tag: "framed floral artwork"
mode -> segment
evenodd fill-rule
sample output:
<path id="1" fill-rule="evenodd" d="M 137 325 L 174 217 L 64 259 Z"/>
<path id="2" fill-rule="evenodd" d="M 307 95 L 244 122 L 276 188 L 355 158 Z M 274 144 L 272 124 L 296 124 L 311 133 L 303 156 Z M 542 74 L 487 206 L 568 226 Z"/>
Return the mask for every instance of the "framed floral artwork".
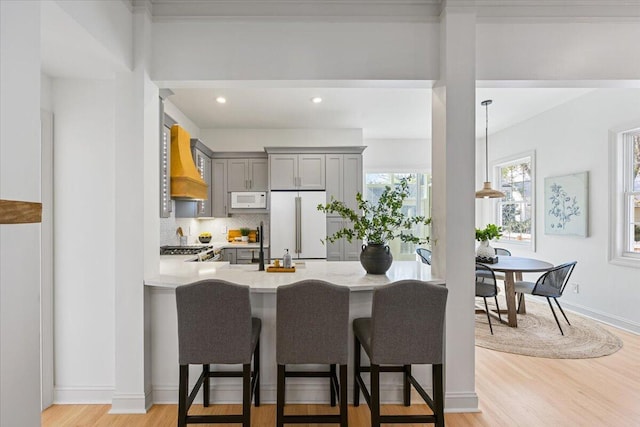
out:
<path id="1" fill-rule="evenodd" d="M 588 233 L 588 172 L 582 172 L 568 175 L 545 178 L 544 193 L 545 201 L 544 205 L 545 229 L 545 234 L 587 237 Z"/>

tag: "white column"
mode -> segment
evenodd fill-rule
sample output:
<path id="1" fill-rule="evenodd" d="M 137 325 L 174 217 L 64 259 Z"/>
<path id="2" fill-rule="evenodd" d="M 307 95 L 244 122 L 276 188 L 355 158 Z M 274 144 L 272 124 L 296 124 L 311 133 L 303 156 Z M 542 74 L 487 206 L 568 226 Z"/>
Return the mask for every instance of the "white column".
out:
<path id="1" fill-rule="evenodd" d="M 478 411 L 478 399 L 475 391 L 474 322 L 474 280 L 475 140 L 475 14 L 447 9 L 443 13 L 441 21 L 441 68 L 440 79 L 434 88 L 432 100 L 433 142 L 433 228 L 434 246 L 433 267 L 435 275 L 445 278 L 449 290 L 446 320 L 446 402 L 445 409 L 450 412 Z"/>
<path id="2" fill-rule="evenodd" d="M 159 129 L 157 88 L 148 78 L 151 29 L 151 20 L 147 10 L 137 7 L 134 11 L 134 70 L 130 73 L 119 73 L 116 78 L 116 152 L 115 156 L 116 174 L 115 184 L 116 190 L 115 215 L 116 230 L 115 243 L 115 314 L 116 332 L 115 355 L 115 388 L 112 401 L 111 413 L 144 413 L 151 405 L 149 337 L 146 332 L 149 326 L 144 304 L 145 294 L 143 283 L 145 267 L 153 263 L 154 257 L 147 254 L 158 252 L 158 242 L 159 218 L 157 197 L 158 177 Z M 155 148 L 151 148 L 154 137 L 156 142 Z M 152 228 L 156 237 L 150 238 Z M 148 191 L 155 191 L 154 195 L 147 195 Z"/>
<path id="3" fill-rule="evenodd" d="M 40 250 L 41 224 L 7 224 L 0 227 L 0 426 L 40 426 Z M 4 1 L 0 2 L 0 122 L 0 198 L 38 202 L 41 198 L 40 86 L 40 3 L 28 1 Z"/>

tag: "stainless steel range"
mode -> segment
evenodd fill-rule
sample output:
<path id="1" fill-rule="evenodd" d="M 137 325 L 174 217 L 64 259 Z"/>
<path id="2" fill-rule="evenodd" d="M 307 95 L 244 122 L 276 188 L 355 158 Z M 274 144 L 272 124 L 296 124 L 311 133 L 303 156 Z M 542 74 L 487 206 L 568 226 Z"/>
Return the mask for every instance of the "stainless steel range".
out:
<path id="1" fill-rule="evenodd" d="M 203 262 L 204 261 L 217 261 L 220 257 L 219 251 L 215 251 L 213 246 L 162 246 L 160 249 L 160 255 L 198 255 L 193 261 Z"/>

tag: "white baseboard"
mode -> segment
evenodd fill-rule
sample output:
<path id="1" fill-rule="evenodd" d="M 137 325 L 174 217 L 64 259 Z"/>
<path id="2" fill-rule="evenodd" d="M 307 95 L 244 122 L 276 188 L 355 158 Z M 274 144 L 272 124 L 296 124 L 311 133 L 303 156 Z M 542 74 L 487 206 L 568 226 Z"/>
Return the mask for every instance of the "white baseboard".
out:
<path id="1" fill-rule="evenodd" d="M 74 387 L 56 386 L 54 389 L 53 404 L 110 404 L 112 400 L 114 389 L 112 386 L 88 386 Z"/>
<path id="2" fill-rule="evenodd" d="M 329 404 L 329 391 L 326 385 L 314 383 L 287 384 L 286 397 L 287 404 Z M 445 413 L 479 412 L 478 403 L 478 395 L 474 392 L 466 392 L 462 393 L 445 393 Z M 231 384 L 229 385 L 219 385 L 211 387 L 211 402 L 222 404 L 238 403 L 242 401 L 242 389 L 240 385 Z M 152 394 L 154 404 L 177 404 L 178 388 L 174 385 L 166 385 L 164 386 L 154 386 Z M 389 404 L 402 404 L 402 385 L 388 385 L 381 388 L 382 403 Z M 261 403 L 268 404 L 276 404 L 277 394 L 275 385 L 261 386 Z M 422 403 L 422 399 L 412 387 L 412 403 Z M 348 387 L 349 403 L 352 405 L 353 387 Z M 202 402 L 202 389 L 196 397 L 194 402 Z M 426 392 L 431 396 L 431 388 L 425 388 Z M 361 396 L 361 404 L 365 403 Z"/>
<path id="3" fill-rule="evenodd" d="M 286 390 L 286 404 L 324 404 L 329 403 L 329 390 L 328 385 L 316 383 L 299 383 L 295 384 L 288 384 Z M 219 384 L 211 387 L 211 401 L 222 404 L 237 403 L 242 402 L 242 387 L 238 384 Z M 153 396 L 154 404 L 177 404 L 178 389 L 175 385 L 153 386 Z M 381 388 L 382 403 L 402 403 L 402 385 L 388 385 Z M 277 394 L 276 384 L 260 386 L 261 403 L 270 404 L 276 404 Z M 348 395 L 350 404 L 353 393 L 353 387 L 348 387 Z M 194 402 L 202 401 L 202 390 L 200 390 Z"/>
<path id="4" fill-rule="evenodd" d="M 152 405 L 152 394 L 150 393 L 133 393 L 129 394 L 123 393 L 114 393 L 111 403 L 111 408 L 109 412 L 111 414 L 145 414 Z"/>
<path id="5" fill-rule="evenodd" d="M 445 392 L 445 413 L 461 413 L 480 412 L 478 404 L 478 395 L 474 392 Z"/>
<path id="6" fill-rule="evenodd" d="M 588 308 L 577 304 L 573 304 L 565 301 L 561 301 L 563 308 L 576 312 L 592 319 L 612 326 L 636 334 L 640 334 L 640 324 L 628 320 L 620 317 Z"/>

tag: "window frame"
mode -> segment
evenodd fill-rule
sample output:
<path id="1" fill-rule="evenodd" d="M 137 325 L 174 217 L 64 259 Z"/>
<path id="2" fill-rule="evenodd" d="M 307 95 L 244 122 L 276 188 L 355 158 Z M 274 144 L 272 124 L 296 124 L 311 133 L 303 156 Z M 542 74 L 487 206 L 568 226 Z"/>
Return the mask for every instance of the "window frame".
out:
<path id="1" fill-rule="evenodd" d="M 633 161 L 632 141 L 633 135 L 640 134 L 640 124 L 638 122 L 609 130 L 609 168 L 610 172 L 609 187 L 611 200 L 609 214 L 609 262 L 613 264 L 631 267 L 640 268 L 640 253 L 628 251 L 630 234 L 630 207 L 628 203 L 628 196 L 640 193 L 632 191 L 631 169 Z"/>
<path id="2" fill-rule="evenodd" d="M 530 150 L 496 159 L 491 162 L 492 182 L 496 187 L 500 182 L 500 168 L 516 163 L 528 158 L 530 159 L 531 191 L 531 241 L 521 241 L 508 239 L 497 239 L 495 242 L 501 245 L 514 245 L 520 248 L 529 249 L 535 252 L 536 248 L 536 193 L 536 167 L 535 150 Z M 498 224 L 500 216 L 501 199 L 495 199 L 493 212 L 492 213 L 495 223 Z"/>
<path id="3" fill-rule="evenodd" d="M 421 197 L 416 198 L 416 215 L 422 215 L 430 217 L 432 213 L 432 171 L 420 169 L 419 170 L 411 169 L 410 170 L 404 169 L 396 170 L 390 171 L 385 168 L 384 169 L 377 168 L 369 170 L 365 170 L 363 174 L 363 196 L 365 200 L 368 200 L 368 194 L 367 175 L 372 174 L 378 174 L 401 175 L 403 174 L 424 175 L 424 184 L 420 184 L 420 179 L 417 180 L 417 185 L 416 189 L 417 195 L 422 195 L 421 191 L 425 189 L 428 201 L 427 212 L 422 212 L 422 203 L 420 203 Z M 404 255 L 415 255 L 415 251 L 409 252 L 402 252 L 396 256 L 399 260 Z M 399 250 L 405 244 L 398 239 L 397 238 Z M 428 230 L 428 235 L 431 235 L 431 229 Z"/>

